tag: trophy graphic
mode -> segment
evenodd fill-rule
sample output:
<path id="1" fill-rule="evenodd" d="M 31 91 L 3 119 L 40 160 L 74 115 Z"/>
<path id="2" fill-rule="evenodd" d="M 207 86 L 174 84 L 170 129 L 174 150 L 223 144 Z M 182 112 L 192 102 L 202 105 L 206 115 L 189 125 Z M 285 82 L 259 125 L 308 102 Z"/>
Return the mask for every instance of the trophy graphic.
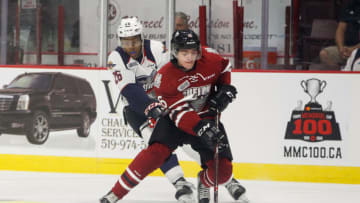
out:
<path id="1" fill-rule="evenodd" d="M 322 93 L 327 84 L 325 80 L 321 81 L 321 80 L 314 78 L 313 78 L 306 80 L 302 80 L 301 83 L 300 83 L 305 92 L 310 96 L 310 102 L 305 106 L 305 110 L 317 110 L 321 111 L 322 110 L 322 106 L 316 101 L 316 97 L 321 93 Z"/>
<path id="2" fill-rule="evenodd" d="M 303 89 L 310 97 L 310 101 L 302 107 L 303 103 L 302 100 L 298 100 L 296 108 L 292 112 L 291 118 L 287 126 L 286 132 L 285 139 L 300 139 L 305 141 L 314 142 L 326 140 L 341 140 L 339 125 L 336 121 L 334 112 L 331 110 L 332 106 L 332 102 L 330 101 L 327 102 L 327 107 L 323 111 L 322 105 L 318 103 L 316 99 L 319 94 L 322 93 L 327 85 L 326 81 L 315 78 L 310 79 L 301 81 L 300 84 Z"/>

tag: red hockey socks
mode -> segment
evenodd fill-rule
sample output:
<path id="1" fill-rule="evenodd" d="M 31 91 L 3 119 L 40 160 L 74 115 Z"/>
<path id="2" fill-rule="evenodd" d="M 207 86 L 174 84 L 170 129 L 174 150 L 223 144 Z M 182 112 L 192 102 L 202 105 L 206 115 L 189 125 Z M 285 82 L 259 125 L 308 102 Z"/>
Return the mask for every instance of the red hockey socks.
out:
<path id="1" fill-rule="evenodd" d="M 226 183 L 231 177 L 232 179 L 232 162 L 225 158 L 221 158 L 219 159 L 218 178 L 218 183 L 221 184 Z M 209 167 L 207 169 L 200 172 L 200 179 L 203 184 L 207 187 L 215 186 L 214 185 L 215 175 L 214 160 L 210 160 L 205 164 Z"/>
<path id="2" fill-rule="evenodd" d="M 151 145 L 147 148 L 141 151 L 135 158 L 128 167 L 123 173 L 112 189 L 112 192 L 121 199 L 133 188 L 142 180 L 149 174 L 161 166 L 164 162 L 171 154 L 171 150 L 166 146 L 162 144 L 156 143 Z"/>

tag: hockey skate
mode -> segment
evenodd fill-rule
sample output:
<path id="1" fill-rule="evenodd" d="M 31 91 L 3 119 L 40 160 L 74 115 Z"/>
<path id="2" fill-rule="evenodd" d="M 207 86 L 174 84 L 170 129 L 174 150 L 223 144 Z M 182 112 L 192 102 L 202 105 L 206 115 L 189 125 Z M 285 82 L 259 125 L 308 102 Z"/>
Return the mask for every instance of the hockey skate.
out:
<path id="1" fill-rule="evenodd" d="M 100 199 L 100 203 L 115 203 L 119 200 L 117 196 L 111 191 L 110 192 L 105 195 L 105 196 Z"/>
<path id="2" fill-rule="evenodd" d="M 193 194 L 193 189 L 195 189 L 194 185 L 192 183 L 188 182 L 182 177 L 181 176 L 174 184 L 174 185 L 177 191 L 176 192 L 175 197 L 178 201 L 180 203 L 194 203 L 196 202 L 195 198 Z"/>
<path id="3" fill-rule="evenodd" d="M 210 188 L 206 187 L 207 186 L 203 185 L 200 179 L 200 172 L 198 175 L 198 189 L 197 187 L 198 193 L 198 203 L 209 203 L 210 201 Z"/>
<path id="4" fill-rule="evenodd" d="M 235 199 L 233 200 L 238 200 L 243 203 L 248 203 L 249 201 L 245 195 L 246 189 L 241 185 L 240 184 L 236 179 L 232 178 L 232 179 L 229 183 L 225 185 L 225 187 L 228 191 L 230 195 Z"/>

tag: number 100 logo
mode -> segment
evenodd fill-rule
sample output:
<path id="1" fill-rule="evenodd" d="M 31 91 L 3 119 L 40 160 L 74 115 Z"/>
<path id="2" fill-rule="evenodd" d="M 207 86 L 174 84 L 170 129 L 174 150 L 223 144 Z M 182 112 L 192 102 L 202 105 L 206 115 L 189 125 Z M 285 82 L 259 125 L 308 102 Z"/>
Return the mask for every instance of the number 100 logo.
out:
<path id="1" fill-rule="evenodd" d="M 330 111 L 331 112 L 321 112 L 319 117 L 319 113 L 313 113 L 307 112 L 306 114 L 302 111 L 293 111 L 291 119 L 288 123 L 286 131 L 285 139 L 299 139 L 310 142 L 317 142 L 325 140 L 341 140 L 339 126 L 335 119 L 334 112 Z"/>

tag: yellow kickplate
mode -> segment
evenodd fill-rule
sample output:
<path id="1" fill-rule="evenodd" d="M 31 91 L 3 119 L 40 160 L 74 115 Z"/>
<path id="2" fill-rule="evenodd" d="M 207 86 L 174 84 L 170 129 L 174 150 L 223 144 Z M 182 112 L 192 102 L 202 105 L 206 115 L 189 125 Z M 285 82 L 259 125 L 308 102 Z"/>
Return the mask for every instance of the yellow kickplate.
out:
<path id="1" fill-rule="evenodd" d="M 46 202 L 41 202 L 27 201 L 1 201 L 0 199 L 0 203 L 44 203 Z"/>

